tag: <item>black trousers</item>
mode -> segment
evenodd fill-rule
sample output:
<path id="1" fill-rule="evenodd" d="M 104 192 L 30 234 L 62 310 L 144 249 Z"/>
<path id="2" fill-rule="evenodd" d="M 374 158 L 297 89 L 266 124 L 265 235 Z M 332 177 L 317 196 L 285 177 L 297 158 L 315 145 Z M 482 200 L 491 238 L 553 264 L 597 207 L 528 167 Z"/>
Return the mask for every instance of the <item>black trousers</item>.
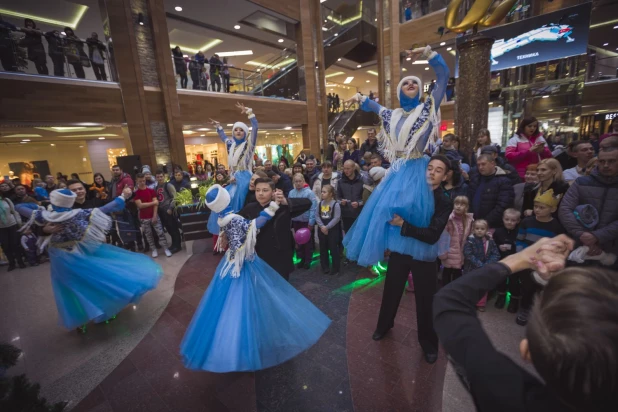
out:
<path id="1" fill-rule="evenodd" d="M 92 64 L 92 68 L 94 73 L 97 80 L 107 81 L 107 77 L 104 64 L 98 64 L 93 62 Z"/>
<path id="2" fill-rule="evenodd" d="M 20 240 L 21 235 L 18 231 L 19 227 L 17 224 L 6 228 L 0 228 L 0 245 L 4 253 L 7 257 L 10 266 L 14 266 L 16 262 L 20 263 L 23 262 L 23 249 Z"/>
<path id="3" fill-rule="evenodd" d="M 163 225 L 170 236 L 172 240 L 171 247 L 181 249 L 181 237 L 179 228 L 179 224 L 176 216 L 168 214 L 165 210 L 159 210 L 158 213 L 160 219 Z"/>
<path id="4" fill-rule="evenodd" d="M 341 254 L 340 250 L 341 236 L 341 228 L 339 223 L 329 230 L 327 235 L 323 234 L 318 227 L 318 235 L 320 250 L 320 257 L 321 267 L 324 271 L 330 269 L 329 252 L 332 259 L 332 272 L 339 272 L 340 268 Z"/>
<path id="5" fill-rule="evenodd" d="M 462 276 L 462 269 L 460 268 L 444 268 L 442 274 L 442 285 L 443 287 Z"/>
<path id="6" fill-rule="evenodd" d="M 3 40 L 3 44 L 0 44 L 0 63 L 5 71 L 17 71 L 18 69 L 16 60 L 15 55 L 12 48 L 12 42 L 9 41 L 5 43 Z"/>
<path id="7" fill-rule="evenodd" d="M 378 332 L 387 330 L 394 322 L 409 272 L 412 272 L 415 289 L 418 340 L 425 353 L 438 353 L 438 337 L 433 327 L 432 307 L 433 297 L 437 290 L 437 267 L 436 262 L 426 262 L 415 260 L 410 256 L 393 252 L 390 256 L 387 271 L 377 328 Z"/>
<path id="8" fill-rule="evenodd" d="M 220 92 L 221 90 L 221 79 L 219 75 L 214 75 L 216 74 L 211 73 L 211 85 L 212 91 L 215 91 L 215 85 L 216 83 L 217 87 L 217 92 Z"/>
<path id="9" fill-rule="evenodd" d="M 78 78 L 85 79 L 85 72 L 83 66 L 80 61 L 80 63 L 71 63 L 74 69 L 75 73 Z"/>
<path id="10" fill-rule="evenodd" d="M 223 86 L 224 92 L 229 93 L 230 91 L 230 75 L 228 74 L 223 74 L 222 76 L 223 82 Z"/>
<path id="11" fill-rule="evenodd" d="M 199 90 L 200 88 L 199 71 L 195 70 L 191 70 L 190 72 L 192 81 L 192 89 L 195 90 Z"/>
<path id="12" fill-rule="evenodd" d="M 50 74 L 47 67 L 46 58 L 42 58 L 44 59 L 38 59 L 34 61 L 33 62 L 38 74 L 42 74 L 46 75 Z"/>
<path id="13" fill-rule="evenodd" d="M 543 289 L 541 285 L 534 280 L 532 273 L 529 269 L 524 271 L 518 272 L 521 283 L 521 299 L 520 308 L 527 310 L 531 309 L 534 299 L 535 295 Z"/>
<path id="14" fill-rule="evenodd" d="M 521 297 L 520 271 L 511 275 L 509 275 L 505 281 L 498 285 L 497 289 L 498 293 L 502 294 L 506 294 L 507 291 L 509 291 L 512 297 L 517 297 L 517 298 Z"/>
<path id="15" fill-rule="evenodd" d="M 346 233 L 348 232 L 354 223 L 357 218 L 358 217 L 342 217 L 343 229 Z"/>
<path id="16" fill-rule="evenodd" d="M 65 73 L 64 74 L 65 62 L 64 55 L 62 54 L 50 54 L 51 59 L 52 59 L 54 70 L 54 76 L 63 77 L 64 77 Z"/>

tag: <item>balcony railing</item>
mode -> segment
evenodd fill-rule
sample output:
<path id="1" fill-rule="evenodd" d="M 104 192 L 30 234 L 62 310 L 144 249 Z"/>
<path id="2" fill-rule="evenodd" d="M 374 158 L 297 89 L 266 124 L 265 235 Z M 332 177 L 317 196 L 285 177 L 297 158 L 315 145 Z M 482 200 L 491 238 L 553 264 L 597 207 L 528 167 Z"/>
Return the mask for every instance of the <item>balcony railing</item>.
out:
<path id="1" fill-rule="evenodd" d="M 402 0 L 400 12 L 401 19 L 401 23 L 417 19 L 433 12 L 446 8 L 448 4 L 448 0 Z"/>
<path id="2" fill-rule="evenodd" d="M 0 62 L 2 71 L 37 75 L 117 82 L 117 77 L 113 59 L 113 47 L 111 43 L 104 42 L 95 38 L 81 39 L 72 34 L 68 36 L 58 31 L 44 32 L 36 29 L 24 28 L 18 28 L 8 23 L 0 21 L 0 51 L 2 58 Z"/>

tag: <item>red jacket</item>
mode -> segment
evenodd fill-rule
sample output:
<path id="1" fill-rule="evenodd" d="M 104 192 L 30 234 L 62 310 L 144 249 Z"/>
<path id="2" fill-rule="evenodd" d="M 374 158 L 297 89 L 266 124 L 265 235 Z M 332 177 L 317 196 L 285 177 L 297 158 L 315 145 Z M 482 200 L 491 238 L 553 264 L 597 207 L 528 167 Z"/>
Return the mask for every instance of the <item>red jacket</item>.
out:
<path id="1" fill-rule="evenodd" d="M 129 174 L 123 172 L 120 178 L 117 182 L 113 179 L 110 183 L 110 193 L 113 193 L 113 185 L 116 185 L 115 196 L 120 196 L 125 186 L 131 188 L 132 191 L 134 188 L 134 182 Z"/>

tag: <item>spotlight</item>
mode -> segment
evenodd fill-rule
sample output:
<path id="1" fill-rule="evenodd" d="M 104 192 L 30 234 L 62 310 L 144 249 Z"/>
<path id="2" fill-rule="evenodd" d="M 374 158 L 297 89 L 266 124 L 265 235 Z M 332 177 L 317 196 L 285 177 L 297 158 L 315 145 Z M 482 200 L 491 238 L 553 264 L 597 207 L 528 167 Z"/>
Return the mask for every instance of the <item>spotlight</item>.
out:
<path id="1" fill-rule="evenodd" d="M 142 13 L 139 13 L 138 16 L 138 24 L 143 26 L 144 24 L 144 18 Z"/>

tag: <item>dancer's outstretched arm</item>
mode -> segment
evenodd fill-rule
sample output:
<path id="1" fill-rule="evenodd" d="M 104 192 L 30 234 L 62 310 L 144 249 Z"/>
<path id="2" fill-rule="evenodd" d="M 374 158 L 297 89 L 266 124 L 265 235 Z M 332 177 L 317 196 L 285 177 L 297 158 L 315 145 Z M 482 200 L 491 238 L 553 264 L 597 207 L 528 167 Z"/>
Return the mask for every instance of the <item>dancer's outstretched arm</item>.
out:
<path id="1" fill-rule="evenodd" d="M 132 195 L 132 190 L 126 186 L 123 190 L 122 194 L 107 204 L 98 208 L 102 212 L 106 214 L 115 213 L 113 212 L 118 212 L 124 209 L 126 200 L 130 199 Z"/>
<path id="2" fill-rule="evenodd" d="M 261 211 L 258 217 L 255 219 L 257 228 L 260 229 L 271 219 L 273 218 L 276 212 L 279 208 L 279 206 L 275 201 L 271 201 L 268 207 Z"/>
<path id="3" fill-rule="evenodd" d="M 215 120 L 211 119 L 210 120 L 210 124 L 213 125 L 216 129 L 219 136 L 223 143 L 226 143 L 229 139 L 225 134 L 225 133 L 219 122 Z"/>
<path id="4" fill-rule="evenodd" d="M 435 87 L 431 94 L 435 105 L 435 109 L 438 110 L 443 100 L 446 93 L 446 88 L 449 80 L 450 72 L 448 67 L 441 55 L 434 51 L 433 52 L 428 45 L 424 54 L 427 58 L 429 64 L 433 69 L 436 74 L 436 82 Z"/>

